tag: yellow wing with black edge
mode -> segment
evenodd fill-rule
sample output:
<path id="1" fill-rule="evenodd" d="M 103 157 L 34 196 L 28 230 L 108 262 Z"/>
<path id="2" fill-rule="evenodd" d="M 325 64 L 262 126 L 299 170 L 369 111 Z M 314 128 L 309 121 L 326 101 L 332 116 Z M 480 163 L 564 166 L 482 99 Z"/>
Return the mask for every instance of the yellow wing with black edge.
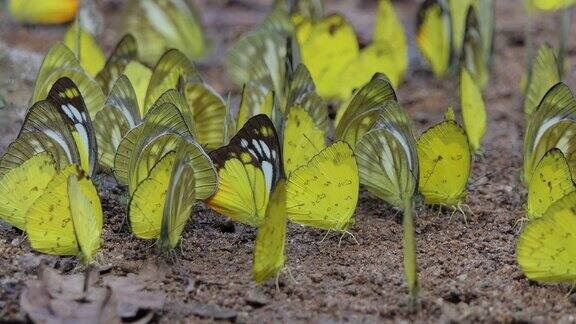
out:
<path id="1" fill-rule="evenodd" d="M 8 172 L 8 171 L 18 167 L 37 154 L 45 152 L 49 153 L 54 160 L 57 169 L 61 169 L 70 163 L 67 153 L 56 140 L 41 132 L 35 131 L 21 134 L 18 138 L 9 145 L 0 162 L 0 178 Z"/>
<path id="2" fill-rule="evenodd" d="M 108 94 L 116 81 L 124 71 L 127 65 L 132 61 L 137 59 L 138 51 L 136 40 L 131 34 L 126 34 L 116 45 L 110 56 L 108 58 L 103 68 L 98 73 L 95 78 L 102 88 L 104 93 Z"/>
<path id="3" fill-rule="evenodd" d="M 67 180 L 68 181 L 69 213 L 71 217 L 78 246 L 81 262 L 87 264 L 93 260 L 100 247 L 101 241 L 103 222 L 103 214 L 100 200 L 96 188 L 90 179 L 82 172 L 70 175 Z"/>
<path id="4" fill-rule="evenodd" d="M 435 76 L 440 77 L 444 75 L 449 67 L 451 50 L 451 31 L 449 14 L 442 4 L 439 0 L 426 0 L 420 6 L 418 13 L 416 37 L 416 42 L 420 51 L 426 59 L 432 70 Z"/>
<path id="5" fill-rule="evenodd" d="M 0 219 L 21 230 L 25 230 L 26 218 L 26 214 L 29 208 L 42 193 L 57 172 L 57 168 L 54 160 L 48 152 L 43 152 L 35 155 L 21 165 L 12 169 L 0 178 Z"/>
<path id="6" fill-rule="evenodd" d="M 105 107 L 96 114 L 93 123 L 96 138 L 98 145 L 99 163 L 102 168 L 107 171 L 111 170 L 114 166 L 114 160 L 118 146 L 127 133 L 141 123 L 141 118 L 134 90 L 128 79 L 122 75 L 117 80 L 114 85 L 106 102 Z"/>
<path id="7" fill-rule="evenodd" d="M 448 6 L 451 20 L 452 42 L 452 47 L 457 57 L 459 56 L 463 46 L 465 35 L 466 23 L 468 11 L 471 5 L 474 0 L 448 0 Z"/>
<path id="8" fill-rule="evenodd" d="M 375 74 L 371 81 L 357 91 L 341 116 L 334 133 L 334 137 L 339 140 L 343 140 L 347 142 L 351 145 L 355 145 L 365 132 L 369 130 L 377 120 L 379 115 L 378 111 L 381 110 L 388 101 L 398 101 L 395 92 L 391 84 L 385 75 L 381 74 Z"/>
<path id="9" fill-rule="evenodd" d="M 424 197 L 427 204 L 456 206 L 462 203 L 466 198 L 466 186 L 469 178 L 471 167 L 471 155 L 467 137 L 465 132 L 456 122 L 448 120 L 434 126 L 421 135 L 417 143 L 419 167 L 420 169 L 419 188 L 420 192 Z"/>
<path id="10" fill-rule="evenodd" d="M 534 110 L 537 108 L 547 91 L 560 81 L 560 76 L 559 65 L 557 61 L 555 52 L 551 46 L 547 44 L 543 44 L 538 51 L 537 55 L 531 68 L 531 76 L 524 100 L 524 112 L 526 116 L 526 120 L 529 120 Z"/>
<path id="11" fill-rule="evenodd" d="M 344 231 L 354 223 L 353 215 L 358 201 L 359 177 L 356 161 L 352 148 L 346 142 L 336 142 L 323 150 L 315 156 L 305 165 L 293 171 L 287 183 L 287 216 L 293 222 L 326 230 L 331 230 Z"/>
<path id="12" fill-rule="evenodd" d="M 190 60 L 181 52 L 175 49 L 173 49 L 166 52 L 158 61 L 153 70 L 153 73 L 150 79 L 146 95 L 144 106 L 144 113 L 146 113 L 163 93 L 170 89 L 178 89 L 181 84 L 185 85 L 189 83 L 201 83 L 202 81 L 199 73 Z"/>
<path id="13" fill-rule="evenodd" d="M 460 100 L 464 125 L 472 151 L 476 151 L 480 150 L 481 143 L 485 133 L 487 120 L 485 107 L 481 92 L 469 73 L 466 68 L 462 68 L 460 79 Z"/>
<path id="14" fill-rule="evenodd" d="M 286 176 L 289 177 L 291 173 L 299 167 L 305 165 L 317 154 L 326 147 L 326 133 L 324 129 L 318 128 L 311 116 L 300 106 L 293 106 L 290 110 L 285 124 L 283 140 L 283 163 Z"/>
<path id="15" fill-rule="evenodd" d="M 283 269 L 285 260 L 286 214 L 286 185 L 285 180 L 281 179 L 274 189 L 269 202 L 263 224 L 259 227 L 254 247 L 253 266 L 253 278 L 256 283 L 262 283 L 276 275 Z"/>
<path id="16" fill-rule="evenodd" d="M 102 215 L 99 198 L 91 181 L 77 165 L 69 165 L 52 179 L 44 192 L 29 209 L 26 221 L 26 231 L 32 247 L 36 250 L 45 253 L 59 255 L 76 255 L 81 253 L 84 261 L 90 261 L 93 256 L 90 249 L 83 251 L 79 244 L 79 240 L 86 246 L 91 246 L 95 236 L 100 237 L 102 225 Z M 68 181 L 71 176 L 77 178 L 81 189 L 81 193 L 75 190 L 74 196 L 70 196 Z M 79 220 L 79 224 L 74 224 L 74 218 L 80 216 L 84 218 L 95 217 L 96 227 L 87 224 L 92 221 L 87 219 Z M 78 233 L 74 227 L 89 226 Z M 72 215 L 71 205 L 74 205 L 75 215 Z M 81 194 L 83 198 L 79 199 Z"/>
<path id="17" fill-rule="evenodd" d="M 576 189 L 568 164 L 561 150 L 557 149 L 553 149 L 546 153 L 536 167 L 528 187 L 528 194 L 526 210 L 527 218 L 530 220 L 541 217 L 553 203 Z"/>
<path id="18" fill-rule="evenodd" d="M 159 97 L 149 110 L 149 112 L 155 110 L 159 106 L 165 103 L 171 103 L 178 109 L 182 116 L 187 126 L 190 133 L 194 138 L 198 138 L 196 122 L 194 118 L 194 107 L 188 104 L 185 95 L 174 89 L 169 89 Z"/>
<path id="19" fill-rule="evenodd" d="M 78 88 L 91 118 L 103 107 L 106 98 L 97 82 L 85 72 L 84 72 L 72 51 L 62 44 L 56 44 L 50 49 L 41 66 L 34 87 L 34 91 L 29 104 L 33 104 L 38 101 L 43 100 L 48 96 L 50 91 L 58 80 L 65 77 L 71 79 Z"/>
<path id="20" fill-rule="evenodd" d="M 527 185 L 532 177 L 533 170 L 542 157 L 551 149 L 556 147 L 560 148 L 566 157 L 573 174 L 575 174 L 576 168 L 576 159 L 571 158 L 576 150 L 576 142 L 573 135 L 576 130 L 576 102 L 569 87 L 562 83 L 558 83 L 549 90 L 533 113 L 531 118 L 527 125 L 524 140 L 524 165 L 523 169 L 524 183 Z"/>
<path id="21" fill-rule="evenodd" d="M 518 263 L 521 269 L 529 279 L 542 282 L 566 283 L 573 285 L 576 281 L 576 274 L 574 267 L 576 260 L 576 249 L 572 248 L 576 245 L 576 214 L 573 209 L 576 204 L 576 192 L 571 192 L 550 206 L 546 213 L 541 217 L 526 224 L 519 238 L 516 253 Z"/>
<path id="22" fill-rule="evenodd" d="M 98 152 L 96 139 L 90 115 L 82 97 L 81 93 L 72 80 L 67 78 L 60 78 L 52 87 L 48 95 L 47 100 L 53 104 L 64 118 L 66 122 L 73 139 L 79 155 L 80 166 L 90 174 L 94 174 L 96 171 Z"/>
<path id="23" fill-rule="evenodd" d="M 218 189 L 214 195 L 205 201 L 208 206 L 215 211 L 232 219 L 258 228 L 264 219 L 270 195 L 274 186 L 283 174 L 280 147 L 276 131 L 270 118 L 265 115 L 257 115 L 249 119 L 246 123 L 231 140 L 229 144 L 209 154 L 217 170 L 219 179 Z"/>
<path id="24" fill-rule="evenodd" d="M 80 65 L 90 76 L 94 77 L 105 65 L 105 57 L 102 50 L 93 36 L 86 30 L 82 27 L 79 28 L 77 23 L 73 23 L 69 27 L 64 36 L 64 44 L 74 52 L 80 63 Z M 78 40 L 80 44 L 77 44 Z"/>

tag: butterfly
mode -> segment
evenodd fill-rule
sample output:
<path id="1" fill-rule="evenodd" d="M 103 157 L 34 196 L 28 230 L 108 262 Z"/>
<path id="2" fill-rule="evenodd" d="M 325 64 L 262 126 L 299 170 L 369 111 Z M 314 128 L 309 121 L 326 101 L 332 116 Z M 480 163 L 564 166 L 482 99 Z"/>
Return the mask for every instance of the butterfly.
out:
<path id="1" fill-rule="evenodd" d="M 540 10 L 550 11 L 561 10 L 559 9 L 564 9 L 571 6 L 576 4 L 576 0 L 528 0 L 524 2 L 528 4 L 531 6 Z"/>
<path id="2" fill-rule="evenodd" d="M 572 176 L 567 162 L 561 150 L 554 148 L 547 152 L 542 158 L 534 170 L 532 177 L 528 185 L 528 193 L 526 209 L 527 218 L 530 220 L 541 217 L 552 204 L 574 190 L 576 190 L 576 186 L 572 180 Z"/>
<path id="3" fill-rule="evenodd" d="M 124 33 L 133 34 L 139 45 L 139 56 L 146 64 L 153 64 L 166 51 L 170 49 L 176 49 L 180 51 L 191 60 L 199 60 L 206 56 L 210 49 L 210 43 L 205 34 L 197 8 L 190 1 L 177 0 L 159 1 L 143 0 L 133 0 L 128 3 L 123 12 L 122 17 L 124 17 L 121 29 Z"/>
<path id="4" fill-rule="evenodd" d="M 420 51 L 426 59 L 432 70 L 435 76 L 440 77 L 444 75 L 449 67 L 451 56 L 451 34 L 450 17 L 447 8 L 445 8 L 442 2 L 438 0 L 426 0 L 420 6 L 418 12 L 417 23 L 416 42 Z"/>
<path id="5" fill-rule="evenodd" d="M 538 51 L 537 55 L 532 65 L 530 75 L 531 75 L 525 95 L 524 102 L 524 112 L 528 121 L 535 109 L 536 109 L 546 93 L 551 88 L 561 80 L 559 67 L 554 50 L 549 44 L 543 44 Z"/>
<path id="6" fill-rule="evenodd" d="M 98 154 L 96 140 L 90 117 L 79 90 L 69 78 L 61 78 L 55 82 L 46 99 L 35 103 L 28 111 L 17 139 L 9 147 L 0 164 L 3 168 L 2 172 L 6 172 L 9 168 L 17 166 L 32 156 L 45 150 L 49 151 L 61 167 L 69 163 L 78 164 L 90 174 L 95 173 Z"/>
<path id="7" fill-rule="evenodd" d="M 132 129 L 139 125 L 142 121 L 134 89 L 126 76 L 122 75 L 115 82 L 106 101 L 104 108 L 99 111 L 94 118 L 93 123 L 96 139 L 98 144 L 99 158 L 98 160 L 101 167 L 107 171 L 111 170 L 114 166 L 114 160 L 117 149 L 125 135 Z"/>
<path id="8" fill-rule="evenodd" d="M 205 199 L 213 194 L 217 184 L 217 179 L 214 167 L 208 156 L 198 144 L 189 142 L 181 142 L 175 151 L 170 152 L 163 156 L 151 170 L 147 178 L 138 184 L 131 198 L 129 206 L 129 218 L 133 232 L 138 237 L 146 239 L 156 239 L 161 250 L 170 250 L 177 246 L 181 238 L 181 234 L 194 206 L 197 201 Z"/>
<path id="9" fill-rule="evenodd" d="M 573 248 L 576 243 L 574 235 L 576 231 L 576 215 L 573 209 L 576 204 L 576 192 L 571 192 L 551 205 L 542 217 L 533 220 L 525 226 L 519 238 L 516 251 L 517 260 L 521 269 L 529 279 L 541 282 L 568 283 L 572 285 L 576 280 L 573 266 L 576 261 L 576 252 Z"/>
<path id="10" fill-rule="evenodd" d="M 398 85 L 402 79 L 408 64 L 406 42 L 404 30 L 397 17 L 391 4 L 388 0 L 380 0 L 378 6 L 373 41 L 360 51 L 356 34 L 351 24 L 343 17 L 339 15 L 331 15 L 317 22 L 303 21 L 296 25 L 296 36 L 300 46 L 302 62 L 307 66 L 318 88 L 318 93 L 327 100 L 345 100 L 351 96 L 354 89 L 358 88 L 368 81 L 373 74 L 381 71 L 387 74 L 393 85 Z"/>
<path id="11" fill-rule="evenodd" d="M 128 64 L 133 61 L 137 60 L 138 54 L 138 45 L 135 39 L 131 34 L 127 34 L 118 42 L 103 66 L 98 72 L 95 78 L 100 85 L 104 93 L 108 94 L 116 81 L 125 70 Z"/>
<path id="12" fill-rule="evenodd" d="M 273 191 L 268 204 L 263 222 L 258 229 L 254 246 L 253 267 L 253 278 L 256 283 L 262 283 L 276 275 L 284 268 L 285 258 L 285 248 L 286 226 L 287 222 L 286 213 L 286 184 L 284 179 L 280 179 Z"/>
<path id="13" fill-rule="evenodd" d="M 491 55 L 491 49 L 486 46 L 492 45 L 492 40 L 487 41 L 484 39 L 486 31 L 482 29 L 488 22 L 481 21 L 480 13 L 477 6 L 470 6 L 467 11 L 464 37 L 464 41 L 462 44 L 460 60 L 461 66 L 466 68 L 476 83 L 480 88 L 484 88 L 488 82 L 489 74 L 489 66 Z"/>
<path id="14" fill-rule="evenodd" d="M 354 223 L 353 215 L 358 201 L 359 181 L 358 169 L 354 152 L 348 143 L 338 141 L 323 149 L 313 157 L 305 164 L 295 169 L 288 178 L 286 189 L 286 210 L 288 218 L 293 222 L 304 225 L 326 230 L 345 231 Z"/>
<path id="15" fill-rule="evenodd" d="M 469 73 L 466 68 L 462 68 L 460 76 L 460 99 L 464 126 L 472 151 L 476 151 L 480 150 L 481 142 L 484 136 L 486 129 L 486 112 L 481 92 Z"/>
<path id="16" fill-rule="evenodd" d="M 87 74 L 93 77 L 105 66 L 105 57 L 103 52 L 96 40 L 90 33 L 77 23 L 75 23 L 70 25 L 65 34 L 64 39 L 64 43 L 68 48 L 72 50 L 79 61 L 80 65 Z"/>
<path id="17" fill-rule="evenodd" d="M 263 223 L 268 205 L 269 198 L 275 185 L 283 176 L 280 146 L 276 130 L 270 118 L 261 114 L 250 118 L 231 140 L 229 144 L 209 153 L 218 173 L 219 181 L 217 192 L 205 201 L 211 209 L 234 220 L 257 228 Z"/>
<path id="18" fill-rule="evenodd" d="M 419 287 L 417 269 L 415 236 L 412 212 L 413 198 L 417 187 L 419 171 L 417 150 L 413 127 L 410 120 L 400 105 L 394 100 L 386 100 L 382 104 L 375 121 L 369 129 L 363 133 L 353 149 L 357 159 L 360 181 L 371 193 L 395 207 L 404 211 L 403 223 L 404 233 L 403 238 L 404 266 L 409 292 L 413 299 L 418 297 Z"/>
<path id="19" fill-rule="evenodd" d="M 466 186 L 469 178 L 471 167 L 471 159 L 470 148 L 466 132 L 454 120 L 447 120 L 430 128 L 422 134 L 417 143 L 418 157 L 420 173 L 419 182 L 419 191 L 424 196 L 426 204 L 453 206 L 457 208 L 466 200 Z"/>
<path id="20" fill-rule="evenodd" d="M 391 83 L 385 75 L 377 73 L 373 76 L 371 80 L 357 91 L 352 98 L 349 103 L 339 110 L 336 120 L 336 127 L 334 134 L 335 139 L 343 140 L 354 146 L 367 131 L 370 130 L 376 121 L 384 105 L 389 101 L 397 101 L 397 97 Z"/>
<path id="21" fill-rule="evenodd" d="M 11 16 L 20 21 L 25 23 L 38 24 L 60 24 L 71 21 L 74 18 L 79 7 L 79 2 L 76 0 L 50 1 L 31 2 L 24 0 L 12 0 L 8 2 L 8 10 Z"/>
<path id="22" fill-rule="evenodd" d="M 95 115 L 103 107 L 106 98 L 97 82 L 83 70 L 78 60 L 73 52 L 62 43 L 58 43 L 50 48 L 42 63 L 34 85 L 34 89 L 30 104 L 33 104 L 46 98 L 50 90 L 58 79 L 65 77 L 71 79 L 78 89 L 82 97 L 87 110 L 92 119 Z"/>
<path id="23" fill-rule="evenodd" d="M 26 214 L 29 208 L 34 202 L 43 192 L 58 170 L 56 163 L 49 152 L 41 152 L 31 157 L 20 165 L 11 169 L 0 178 L 0 219 L 21 230 L 25 230 L 26 218 Z"/>
<path id="24" fill-rule="evenodd" d="M 570 89 L 563 83 L 558 83 L 549 90 L 533 113 L 526 127 L 523 150 L 524 154 L 523 179 L 525 184 L 529 183 L 535 168 L 537 164 L 550 149 L 557 148 L 563 152 L 573 175 L 576 169 L 575 161 L 572 153 L 576 144 L 572 135 L 576 130 L 576 102 Z"/>
<path id="25" fill-rule="evenodd" d="M 85 172 L 75 164 L 71 164 L 56 174 L 48 184 L 45 190 L 34 202 L 27 211 L 26 220 L 26 232 L 33 248 L 38 251 L 45 253 L 59 255 L 80 255 L 81 261 L 85 264 L 90 263 L 94 258 L 100 246 L 103 222 L 103 216 L 101 204 L 95 187 L 91 180 Z"/>
<path id="26" fill-rule="evenodd" d="M 179 109 L 172 102 L 164 102 L 153 107 L 144 118 L 141 124 L 129 131 L 123 138 L 118 147 L 114 160 L 114 175 L 117 181 L 122 184 L 128 185 L 129 192 L 133 193 L 139 183 L 143 180 L 147 178 L 150 171 L 165 154 L 175 149 L 178 143 L 182 141 L 194 141 L 189 126 L 186 122 Z"/>

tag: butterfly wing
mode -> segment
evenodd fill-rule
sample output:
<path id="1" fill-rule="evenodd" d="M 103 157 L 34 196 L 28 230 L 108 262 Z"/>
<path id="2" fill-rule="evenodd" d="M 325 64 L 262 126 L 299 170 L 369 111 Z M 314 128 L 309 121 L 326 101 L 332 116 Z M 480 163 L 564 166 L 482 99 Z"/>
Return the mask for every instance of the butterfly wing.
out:
<path id="1" fill-rule="evenodd" d="M 69 213 L 72 219 L 73 227 L 81 257 L 81 261 L 85 264 L 89 263 L 93 260 L 96 253 L 100 247 L 103 223 L 103 214 L 100 200 L 96 188 L 91 180 L 82 172 L 78 174 L 73 174 L 68 177 L 67 181 L 68 183 L 67 194 L 69 198 Z"/>
<path id="2" fill-rule="evenodd" d="M 536 167 L 529 185 L 526 212 L 528 219 L 540 218 L 546 211 L 550 205 L 576 189 L 568 164 L 561 150 L 557 149 L 553 149 L 546 153 Z"/>
<path id="3" fill-rule="evenodd" d="M 230 144 L 210 153 L 210 156 L 214 163 L 219 177 L 219 184 L 216 193 L 206 201 L 207 205 L 214 210 L 234 220 L 257 227 L 262 224 L 272 189 L 283 174 L 278 139 L 273 123 L 266 115 L 257 115 L 249 120 L 230 141 Z"/>
<path id="4" fill-rule="evenodd" d="M 426 0 L 421 5 L 418 12 L 416 38 L 416 42 L 420 51 L 426 59 L 432 70 L 435 76 L 440 77 L 445 74 L 450 62 L 451 46 L 451 40 L 450 19 L 447 11 L 439 0 Z"/>
<path id="5" fill-rule="evenodd" d="M 126 67 L 132 60 L 136 60 L 138 55 L 138 46 L 134 37 L 130 34 L 126 34 L 116 45 L 110 56 L 107 60 L 104 66 L 98 73 L 95 78 L 102 88 L 104 93 L 108 94 L 116 81 L 124 71 Z"/>
<path id="6" fill-rule="evenodd" d="M 479 149 L 486 130 L 486 112 L 481 92 L 472 78 L 466 69 L 467 68 L 462 68 L 460 80 L 460 99 L 462 110 L 462 115 L 465 129 L 469 139 L 470 147 L 473 151 L 478 151 Z"/>
<path id="7" fill-rule="evenodd" d="M 544 216 L 527 223 L 519 238 L 516 252 L 518 264 L 524 273 L 529 279 L 541 282 L 562 282 L 573 284 L 576 280 L 576 274 L 573 266 L 576 261 L 576 250 L 572 247 L 576 246 L 576 215 L 573 210 L 576 203 L 576 192 L 572 192 L 552 204 Z"/>
<path id="8" fill-rule="evenodd" d="M 36 199 L 28 211 L 26 221 L 26 231 L 32 247 L 37 251 L 49 254 L 62 255 L 77 255 L 80 251 L 73 223 L 70 207 L 70 199 L 68 193 L 68 177 L 71 175 L 79 175 L 82 171 L 75 165 L 69 165 L 55 176 L 50 182 L 41 196 Z"/>
<path id="9" fill-rule="evenodd" d="M 419 139 L 417 145 L 419 166 L 420 170 L 419 189 L 428 204 L 435 204 L 453 206 L 459 205 L 466 195 L 465 189 L 469 178 L 471 166 L 471 156 L 467 136 L 463 129 L 455 121 L 445 121 L 427 130 Z"/>
<path id="10" fill-rule="evenodd" d="M 326 147 L 326 135 L 325 131 L 317 126 L 311 116 L 300 106 L 295 106 L 290 109 L 285 126 L 283 140 L 283 162 L 285 173 L 289 177 L 291 173 L 299 167 L 305 165 L 318 153 Z"/>
<path id="11" fill-rule="evenodd" d="M 359 180 L 358 170 L 353 150 L 346 142 L 336 142 L 323 150 L 311 159 L 307 165 L 300 167 L 293 172 L 287 182 L 287 216 L 292 222 L 327 230 L 346 230 L 354 221 L 352 217 L 358 200 Z"/>
<path id="12" fill-rule="evenodd" d="M 547 44 L 543 44 L 538 51 L 537 55 L 531 68 L 531 74 L 524 101 L 524 110 L 527 120 L 529 120 L 533 112 L 538 106 L 543 98 L 549 90 L 560 81 L 560 75 L 559 66 L 554 51 L 551 46 Z"/>
<path id="13" fill-rule="evenodd" d="M 72 23 L 66 32 L 64 38 L 64 44 L 70 49 L 72 49 L 78 59 L 83 70 L 93 77 L 105 66 L 105 57 L 102 50 L 92 35 L 82 27 L 78 27 L 78 24 Z"/>
<path id="14" fill-rule="evenodd" d="M 262 224 L 258 229 L 254 247 L 253 268 L 253 278 L 256 283 L 262 283 L 274 276 L 283 269 L 285 260 L 286 215 L 286 185 L 284 180 L 280 180 L 272 193 L 265 217 Z"/>
<path id="15" fill-rule="evenodd" d="M 12 169 L 0 178 L 0 219 L 19 229 L 24 230 L 26 221 L 26 214 L 29 208 L 42 193 L 48 184 L 57 173 L 56 165 L 50 154 L 46 152 L 42 152 L 35 155 L 16 168 Z"/>
<path id="16" fill-rule="evenodd" d="M 185 88 L 185 95 L 188 106 L 193 110 L 193 118 L 196 125 L 203 125 L 197 129 L 197 139 L 199 143 L 203 145 L 209 150 L 213 150 L 225 144 L 224 134 L 225 135 L 224 127 L 226 127 L 225 119 L 228 109 L 224 100 L 209 86 L 202 84 L 188 84 Z"/>

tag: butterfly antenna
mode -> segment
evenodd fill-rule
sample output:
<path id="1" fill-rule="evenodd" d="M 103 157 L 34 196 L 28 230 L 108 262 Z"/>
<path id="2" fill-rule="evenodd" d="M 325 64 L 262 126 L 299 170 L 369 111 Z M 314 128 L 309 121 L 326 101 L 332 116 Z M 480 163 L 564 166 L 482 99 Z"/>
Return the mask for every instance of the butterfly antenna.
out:
<path id="1" fill-rule="evenodd" d="M 328 236 L 331 232 L 331 230 L 328 230 L 322 239 L 318 242 L 319 244 L 323 242 Z"/>
<path id="2" fill-rule="evenodd" d="M 287 273 L 289 277 L 294 284 L 299 284 L 296 280 L 292 274 L 290 267 L 286 266 L 285 265 L 285 270 Z"/>

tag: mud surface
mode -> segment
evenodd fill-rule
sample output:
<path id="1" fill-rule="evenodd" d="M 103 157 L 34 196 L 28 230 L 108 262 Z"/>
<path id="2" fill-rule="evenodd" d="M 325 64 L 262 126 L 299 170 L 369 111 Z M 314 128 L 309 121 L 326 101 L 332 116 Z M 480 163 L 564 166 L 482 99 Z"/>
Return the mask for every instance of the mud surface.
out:
<path id="1" fill-rule="evenodd" d="M 567 296 L 571 287 L 531 283 L 523 276 L 515 263 L 515 244 L 519 230 L 515 223 L 523 216 L 525 190 L 520 180 L 522 137 L 524 122 L 519 85 L 525 62 L 524 33 L 524 14 L 520 1 L 497 1 L 497 18 L 494 65 L 491 82 L 484 92 L 489 121 L 484 145 L 485 157 L 475 161 L 469 187 L 467 226 L 461 215 L 418 206 L 416 213 L 418 256 L 422 288 L 421 311 L 416 313 L 409 308 L 402 267 L 402 238 L 401 215 L 382 202 L 362 192 L 356 215 L 356 224 L 351 230 L 360 245 L 345 236 L 339 245 L 340 235 L 329 236 L 322 241 L 325 233 L 290 224 L 287 241 L 287 265 L 295 281 L 285 274 L 280 277 L 278 291 L 274 281 L 257 288 L 251 281 L 251 262 L 255 231 L 232 223 L 200 206 L 186 228 L 182 244 L 173 257 L 161 287 L 167 293 L 168 301 L 164 311 L 156 318 L 161 322 L 179 320 L 208 321 L 230 315 L 240 322 L 301 321 L 328 322 L 429 321 L 536 322 L 575 321 L 576 296 Z M 63 37 L 64 27 L 24 27 L 10 21 L 5 12 L 0 12 L 0 93 L 9 104 L 0 113 L 0 154 L 17 134 L 30 96 L 36 71 L 49 46 Z M 443 111 L 448 105 L 459 106 L 456 81 L 450 79 L 436 80 L 425 70 L 416 52 L 413 36 L 417 1 L 396 1 L 395 5 L 409 34 L 411 68 L 399 90 L 400 101 L 412 117 L 419 132 L 441 119 Z M 223 63 L 226 49 L 237 36 L 264 17 L 269 2 L 261 0 L 211 1 L 200 1 L 205 23 L 214 42 L 214 53 L 208 61 L 199 64 L 205 79 L 224 95 L 238 93 L 225 74 Z M 19 307 L 19 296 L 27 279 L 34 278 L 38 261 L 42 261 L 66 273 L 78 271 L 76 260 L 35 254 L 23 235 L 5 226 L 0 226 L 0 319 L 24 320 Z M 103 241 L 99 262 L 115 274 L 134 272 L 156 258 L 152 244 L 131 236 L 125 218 L 126 194 L 109 179 L 100 181 L 100 190 L 106 217 Z M 328 11 L 344 11 L 355 25 L 362 40 L 370 39 L 376 1 L 342 1 L 328 1 Z M 115 32 L 122 1 L 101 1 L 107 22 L 101 39 L 108 53 L 120 35 Z M 557 45 L 560 21 L 557 13 L 538 16 L 535 30 L 537 44 L 546 41 Z M 566 81 L 575 89 L 576 38 L 572 34 L 568 52 L 572 67 Z M 203 313 L 194 310 L 207 305 L 219 306 Z"/>

